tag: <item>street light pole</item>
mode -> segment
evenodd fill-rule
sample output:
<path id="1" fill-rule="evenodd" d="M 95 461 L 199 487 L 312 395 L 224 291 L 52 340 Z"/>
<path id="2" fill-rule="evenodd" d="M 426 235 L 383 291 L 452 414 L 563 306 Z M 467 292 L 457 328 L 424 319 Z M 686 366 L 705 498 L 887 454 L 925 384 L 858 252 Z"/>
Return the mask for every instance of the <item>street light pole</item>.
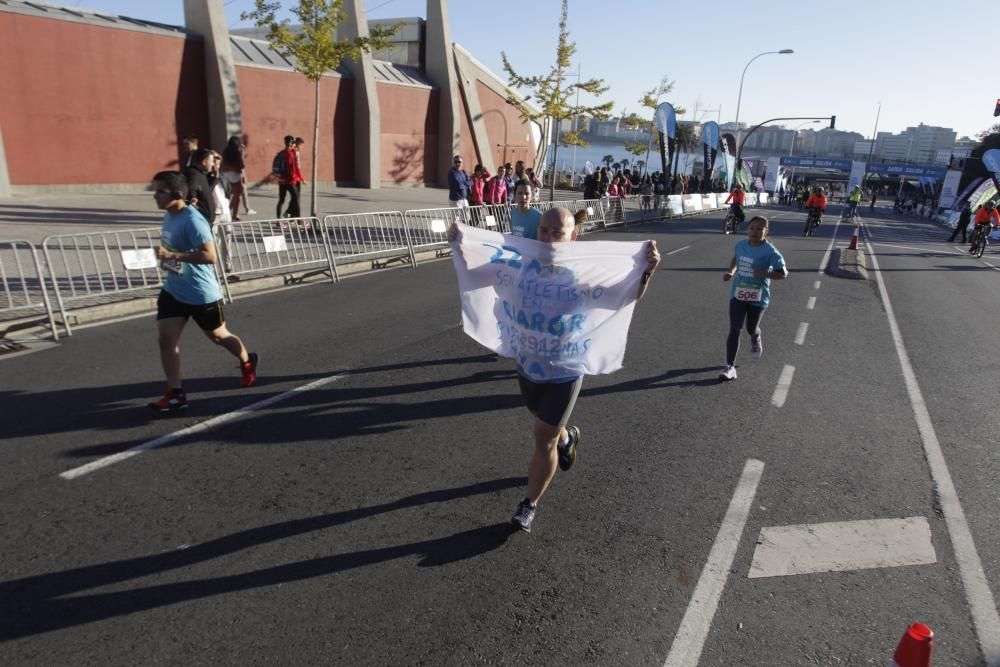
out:
<path id="1" fill-rule="evenodd" d="M 577 146 L 574 142 L 571 172 L 570 187 L 572 188 L 575 182 L 575 171 L 577 148 Z M 582 65 L 578 63 L 576 100 L 576 108 L 579 109 L 579 104 L 580 88 L 579 88 Z M 579 131 L 579 113 L 574 114 L 574 135 Z"/>
<path id="2" fill-rule="evenodd" d="M 752 62 L 761 56 L 772 54 L 791 54 L 795 52 L 791 49 L 783 49 L 779 51 L 773 51 L 763 52 L 753 57 L 746 65 L 741 76 L 738 99 L 736 114 L 736 127 L 737 137 L 736 135 L 737 145 L 740 143 L 740 136 L 739 119 L 741 103 L 742 91 L 746 72 Z"/>

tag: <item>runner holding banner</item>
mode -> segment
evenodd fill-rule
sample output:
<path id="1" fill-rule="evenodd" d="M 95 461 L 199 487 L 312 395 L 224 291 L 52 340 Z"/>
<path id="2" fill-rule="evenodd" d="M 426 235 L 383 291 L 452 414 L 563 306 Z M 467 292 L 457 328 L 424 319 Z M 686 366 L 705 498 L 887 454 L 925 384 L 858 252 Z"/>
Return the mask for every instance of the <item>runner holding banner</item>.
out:
<path id="1" fill-rule="evenodd" d="M 517 363 L 519 389 L 532 418 L 534 445 L 525 495 L 511 521 L 515 527 L 530 533 L 539 501 L 553 479 L 557 467 L 565 471 L 575 464 L 581 436 L 580 428 L 569 423 L 585 374 L 611 373 L 622 366 L 628 329 L 636 300 L 642 297 L 661 258 L 653 241 L 629 243 L 604 241 L 577 243 L 574 215 L 562 207 L 546 210 L 539 223 L 537 241 L 455 224 L 448 232 L 461 296 L 464 330 L 473 339 L 502 356 L 513 358 Z"/>
<path id="2" fill-rule="evenodd" d="M 676 113 L 671 103 L 663 102 L 657 106 L 654 118 L 658 133 L 665 192 L 669 195 L 671 191 L 670 182 L 670 174 L 675 148 L 676 126 Z"/>

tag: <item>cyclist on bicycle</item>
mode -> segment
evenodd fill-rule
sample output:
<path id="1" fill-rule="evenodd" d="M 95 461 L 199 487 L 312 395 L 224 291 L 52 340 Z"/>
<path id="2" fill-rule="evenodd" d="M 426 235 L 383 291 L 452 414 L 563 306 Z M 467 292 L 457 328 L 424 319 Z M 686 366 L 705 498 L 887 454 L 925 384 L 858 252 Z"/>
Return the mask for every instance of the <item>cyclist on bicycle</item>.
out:
<path id="1" fill-rule="evenodd" d="M 992 200 L 987 202 L 976 212 L 974 220 L 975 225 L 972 237 L 972 246 L 968 252 L 973 253 L 977 243 L 977 234 L 989 234 L 991 226 L 1000 226 L 1000 213 L 996 208 L 996 204 Z"/>
<path id="2" fill-rule="evenodd" d="M 739 227 L 745 220 L 745 215 L 743 209 L 745 195 L 743 191 L 743 187 L 740 183 L 736 183 L 733 189 L 727 198 L 724 203 L 729 205 L 731 201 L 730 212 L 735 216 L 735 222 L 733 228 L 733 234 L 737 231 Z"/>
<path id="3" fill-rule="evenodd" d="M 808 209 L 814 209 L 817 213 L 817 223 L 818 225 L 821 219 L 821 214 L 825 211 L 827 204 L 827 198 L 824 189 L 821 187 L 816 187 L 806 201 L 805 206 Z"/>

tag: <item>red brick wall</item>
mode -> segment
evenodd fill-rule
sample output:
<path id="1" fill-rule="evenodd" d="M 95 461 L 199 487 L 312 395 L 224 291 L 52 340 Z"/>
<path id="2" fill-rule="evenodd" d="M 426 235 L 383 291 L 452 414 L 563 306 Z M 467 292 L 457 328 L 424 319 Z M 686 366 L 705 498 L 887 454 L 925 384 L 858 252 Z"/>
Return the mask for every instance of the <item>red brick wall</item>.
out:
<path id="1" fill-rule="evenodd" d="M 377 87 L 381 119 L 381 168 L 383 181 L 424 183 L 433 182 L 437 157 L 439 92 L 435 90 L 379 83 Z"/>
<path id="2" fill-rule="evenodd" d="M 513 164 L 518 160 L 524 160 L 529 167 L 533 165 L 535 151 L 530 132 L 530 124 L 521 119 L 519 112 L 502 97 L 480 81 L 475 81 L 490 145 L 488 149 L 492 152 L 497 165 L 507 162 Z"/>
<path id="3" fill-rule="evenodd" d="M 269 176 L 274 153 L 283 148 L 283 138 L 287 133 L 307 140 L 301 151 L 303 176 L 311 181 L 315 85 L 299 73 L 237 65 L 237 79 L 242 111 L 244 139 L 248 147 L 246 163 L 248 181 L 257 182 Z M 351 79 L 327 76 L 320 81 L 320 124 L 317 179 L 321 182 L 354 180 L 353 83 Z"/>
<path id="4" fill-rule="evenodd" d="M 0 81 L 0 115 L 11 185 L 120 183 L 146 183 L 157 170 L 177 168 L 179 136 L 191 133 L 207 138 L 208 129 L 202 41 L 0 12 L 0 63 L 4 63 Z"/>

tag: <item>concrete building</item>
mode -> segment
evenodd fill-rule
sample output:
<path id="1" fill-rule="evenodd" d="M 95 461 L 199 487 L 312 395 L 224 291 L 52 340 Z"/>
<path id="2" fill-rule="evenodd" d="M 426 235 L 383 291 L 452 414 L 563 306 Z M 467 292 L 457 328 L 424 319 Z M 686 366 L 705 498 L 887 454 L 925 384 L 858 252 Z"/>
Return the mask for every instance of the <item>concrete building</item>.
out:
<path id="1" fill-rule="evenodd" d="M 306 138 L 302 170 L 311 177 L 315 86 L 264 40 L 228 31 L 222 0 L 184 0 L 185 26 L 171 26 L 34 1 L 4 0 L 0 4 L 0 59 L 9 64 L 0 83 L 0 195 L 50 191 L 92 191 L 145 188 L 152 173 L 178 167 L 182 156 L 180 137 L 196 134 L 203 145 L 221 149 L 229 136 L 241 135 L 247 145 L 247 176 L 255 184 L 269 179 L 272 158 L 286 133 Z M 321 103 L 315 181 L 376 188 L 384 184 L 445 184 L 453 153 L 462 153 L 468 166 L 479 162 L 493 172 L 497 163 L 524 159 L 530 164 L 544 164 L 545 126 L 523 120 L 508 98 L 512 93 L 507 84 L 451 39 L 446 0 L 427 0 L 427 19 L 407 19 L 389 48 L 325 73 L 319 83 Z M 343 38 L 369 34 L 362 0 L 345 0 L 348 19 L 339 27 Z"/>
<path id="2" fill-rule="evenodd" d="M 902 162 L 920 164 L 942 164 L 938 156 L 939 151 L 951 151 L 955 146 L 957 133 L 952 129 L 921 124 L 915 127 L 909 127 L 897 134 L 881 132 L 876 136 L 875 155 L 879 160 L 887 162 Z M 947 164 L 947 157 L 943 163 Z"/>

